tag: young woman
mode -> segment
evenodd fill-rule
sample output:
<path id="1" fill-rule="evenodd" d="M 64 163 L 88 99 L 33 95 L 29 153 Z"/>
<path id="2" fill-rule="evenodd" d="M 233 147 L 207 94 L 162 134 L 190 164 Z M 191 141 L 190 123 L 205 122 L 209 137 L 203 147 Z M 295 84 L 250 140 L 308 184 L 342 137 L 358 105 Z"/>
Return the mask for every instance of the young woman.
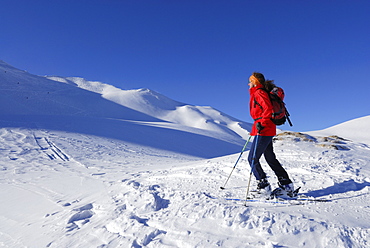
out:
<path id="1" fill-rule="evenodd" d="M 293 184 L 285 170 L 277 159 L 273 150 L 273 144 L 272 140 L 276 133 L 276 126 L 271 119 L 273 111 L 273 107 L 268 94 L 275 86 L 271 80 L 266 80 L 263 74 L 255 72 L 249 77 L 250 97 L 250 111 L 251 117 L 255 120 L 250 135 L 255 136 L 248 158 L 253 173 L 258 182 L 257 189 L 261 194 L 271 195 L 271 186 L 267 179 L 266 174 L 262 168 L 259 161 L 261 156 L 263 154 L 267 162 L 278 178 L 278 184 L 280 188 L 286 191 L 287 195 L 293 195 L 294 188 Z"/>

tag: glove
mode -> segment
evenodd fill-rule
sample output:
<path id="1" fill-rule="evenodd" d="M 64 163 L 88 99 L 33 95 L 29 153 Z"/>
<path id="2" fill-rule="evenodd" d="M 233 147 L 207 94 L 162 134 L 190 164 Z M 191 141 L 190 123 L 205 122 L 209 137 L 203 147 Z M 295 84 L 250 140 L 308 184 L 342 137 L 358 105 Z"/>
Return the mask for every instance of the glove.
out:
<path id="1" fill-rule="evenodd" d="M 256 125 L 256 127 L 258 131 L 258 133 L 262 133 L 260 132 L 266 127 L 262 126 L 262 125 L 259 121 Z"/>

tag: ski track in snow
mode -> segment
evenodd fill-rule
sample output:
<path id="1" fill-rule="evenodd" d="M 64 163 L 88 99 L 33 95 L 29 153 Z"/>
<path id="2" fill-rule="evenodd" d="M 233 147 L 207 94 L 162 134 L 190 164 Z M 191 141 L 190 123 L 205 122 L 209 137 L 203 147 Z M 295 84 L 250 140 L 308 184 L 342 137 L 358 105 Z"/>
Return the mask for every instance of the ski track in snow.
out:
<path id="1" fill-rule="evenodd" d="M 249 172 L 245 154 L 237 166 L 225 190 L 220 190 L 237 158 L 238 154 L 213 159 L 201 160 L 152 149 L 147 150 L 129 143 L 84 135 L 38 130 L 1 128 L 0 132 L 1 150 L 1 199 L 7 199 L 0 208 L 2 226 L 9 226 L 0 232 L 0 245 L 12 247 L 311 247 L 367 247 L 369 238 L 369 159 L 370 150 L 356 143 L 349 143 L 350 151 L 340 151 L 318 148 L 307 142 L 289 143 L 277 140 L 275 147 L 276 154 L 287 169 L 297 186 L 302 186 L 302 192 L 308 196 L 329 198 L 331 202 L 289 206 L 274 204 L 250 203 L 247 208 L 240 202 L 209 199 L 202 193 L 210 192 L 221 197 L 244 198 Z M 267 170 L 271 183 L 276 183 L 271 171 Z M 15 207 L 11 201 L 19 202 Z"/>

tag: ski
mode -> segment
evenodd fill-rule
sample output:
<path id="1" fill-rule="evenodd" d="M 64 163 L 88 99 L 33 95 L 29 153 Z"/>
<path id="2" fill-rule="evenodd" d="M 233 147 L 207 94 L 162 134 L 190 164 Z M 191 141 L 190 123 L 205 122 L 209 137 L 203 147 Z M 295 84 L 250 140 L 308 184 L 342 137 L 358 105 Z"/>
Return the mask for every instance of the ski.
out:
<path id="1" fill-rule="evenodd" d="M 269 200 L 260 198 L 252 198 L 244 199 L 236 198 L 218 197 L 213 196 L 207 193 L 203 192 L 204 195 L 211 199 L 216 199 L 230 201 L 250 202 L 255 203 L 260 203 L 275 204 L 294 205 L 300 205 L 303 203 L 301 202 L 292 202 L 284 200 L 280 201 L 276 199 Z"/>
<path id="2" fill-rule="evenodd" d="M 305 203 L 306 202 L 329 202 L 332 200 L 304 197 L 304 198 L 300 196 L 289 198 L 277 197 L 271 198 L 273 199 L 254 198 L 242 199 L 238 198 L 218 197 L 212 196 L 211 194 L 203 192 L 203 194 L 212 199 L 217 199 L 231 201 L 249 202 L 262 203 L 275 204 L 296 205 L 301 205 Z"/>
<path id="3" fill-rule="evenodd" d="M 270 196 L 271 199 L 276 198 L 274 199 L 287 200 L 301 201 L 320 202 L 328 202 L 332 200 L 317 198 L 309 197 L 302 194 L 299 194 L 299 189 L 300 191 L 301 187 L 299 187 L 295 190 L 289 195 L 283 188 L 279 187 L 272 191 L 272 192 Z"/>
<path id="4" fill-rule="evenodd" d="M 296 201 L 317 202 L 331 202 L 331 200 L 327 199 L 316 198 L 308 197 L 307 197 L 303 195 L 299 195 L 296 197 L 287 198 L 283 197 L 275 197 L 275 199 L 278 199 L 284 201 Z"/>

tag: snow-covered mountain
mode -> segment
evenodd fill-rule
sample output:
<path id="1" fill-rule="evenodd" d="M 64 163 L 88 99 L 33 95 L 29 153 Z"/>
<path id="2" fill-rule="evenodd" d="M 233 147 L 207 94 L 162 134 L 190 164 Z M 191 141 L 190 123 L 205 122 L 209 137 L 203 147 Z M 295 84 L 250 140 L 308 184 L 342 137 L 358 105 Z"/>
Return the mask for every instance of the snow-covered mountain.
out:
<path id="1" fill-rule="evenodd" d="M 0 247 L 97 247 L 101 248 L 124 247 L 272 247 L 369 247 L 370 229 L 370 167 L 369 116 L 350 121 L 325 130 L 306 133 L 280 131 L 274 141 L 275 153 L 305 197 L 325 199 L 329 202 L 283 202 L 265 201 L 244 203 L 250 170 L 247 162 L 248 150 L 233 170 L 251 124 L 239 121 L 210 107 L 194 106 L 174 101 L 149 89 L 121 90 L 112 86 L 79 78 L 45 77 L 36 76 L 12 67 L 4 62 L 0 62 L 0 217 Z M 276 185 L 276 179 L 263 161 L 271 183 Z M 233 173 L 224 190 L 220 190 L 232 170 Z M 211 200 L 206 193 L 218 198 Z M 257 187 L 253 179 L 251 187 Z M 241 200 L 224 200 L 230 198 Z"/>
<path id="2" fill-rule="evenodd" d="M 368 144 L 370 144 L 370 115 L 345 122 L 334 126 L 323 130 L 315 131 L 310 132 L 310 134 L 315 135 L 326 136 L 335 134 L 342 137 L 346 137 L 354 141 L 361 142 Z"/>
<path id="3" fill-rule="evenodd" d="M 67 78 L 55 77 L 48 77 L 48 78 L 56 81 L 78 86 L 79 87 L 100 94 L 104 98 L 121 105 L 156 118 L 170 122 L 196 128 L 213 131 L 218 131 L 232 134 L 233 135 L 237 134 L 243 138 L 247 138 L 248 132 L 245 131 L 250 128 L 250 124 L 242 122 L 211 107 L 197 106 L 182 103 L 173 100 L 149 89 L 127 90 L 122 90 L 110 85 L 97 82 L 88 81 L 82 78 L 71 77 Z"/>
<path id="4" fill-rule="evenodd" d="M 214 157 L 234 153 L 240 150 L 240 146 L 244 143 L 243 138 L 247 137 L 250 124 L 242 122 L 210 107 L 195 106 L 177 102 L 148 89 L 130 90 L 122 90 L 103 83 L 90 81 L 80 78 L 40 77 L 17 69 L 4 62 L 0 62 L 0 86 L 3 91 L 0 108 L 0 115 L 3 122 L 19 123 L 20 126 L 30 128 L 34 127 L 80 133 L 87 133 L 98 136 L 118 139 L 138 144 L 172 151 L 198 157 Z M 187 145 L 191 141 L 192 145 Z"/>

